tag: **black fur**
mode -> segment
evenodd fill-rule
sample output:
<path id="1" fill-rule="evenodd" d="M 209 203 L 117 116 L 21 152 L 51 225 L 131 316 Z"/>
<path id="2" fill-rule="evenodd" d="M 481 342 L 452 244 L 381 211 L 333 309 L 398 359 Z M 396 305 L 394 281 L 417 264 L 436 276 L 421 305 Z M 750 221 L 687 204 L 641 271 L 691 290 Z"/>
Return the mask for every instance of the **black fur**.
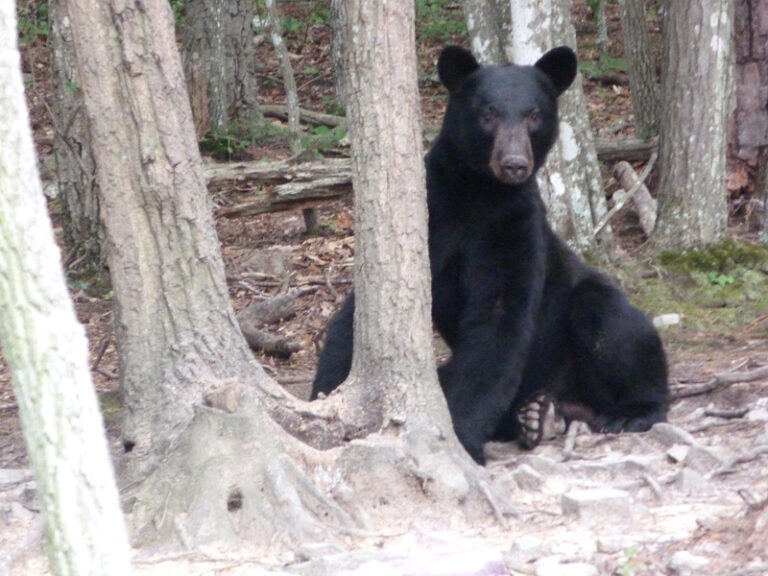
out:
<path id="1" fill-rule="evenodd" d="M 557 97 L 571 85 L 576 73 L 576 56 L 567 46 L 551 50 L 533 66 L 482 66 L 463 48 L 446 47 L 438 63 L 439 76 L 449 90 L 450 97 L 441 132 L 426 158 L 429 217 L 429 239 L 433 300 L 433 321 L 453 352 L 449 361 L 438 372 L 459 440 L 477 462 L 484 463 L 483 444 L 489 440 L 521 438 L 517 410 L 538 393 L 546 390 L 563 406 L 577 406 L 576 412 L 589 415 L 591 428 L 612 432 L 645 430 L 666 417 L 668 398 L 666 361 L 661 342 L 651 323 L 609 280 L 577 257 L 550 229 L 535 178 L 558 134 Z M 352 294 L 330 323 L 311 396 L 333 391 L 346 377 L 351 366 L 354 298 Z"/>

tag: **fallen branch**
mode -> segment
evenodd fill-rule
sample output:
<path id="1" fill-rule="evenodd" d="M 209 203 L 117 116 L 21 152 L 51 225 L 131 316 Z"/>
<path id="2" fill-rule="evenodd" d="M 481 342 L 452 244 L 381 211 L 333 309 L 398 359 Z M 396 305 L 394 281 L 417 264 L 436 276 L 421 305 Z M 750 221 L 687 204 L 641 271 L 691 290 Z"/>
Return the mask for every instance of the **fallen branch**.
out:
<path id="1" fill-rule="evenodd" d="M 768 365 L 754 370 L 736 373 L 732 372 L 716 374 L 713 378 L 701 384 L 686 386 L 677 386 L 671 392 L 672 399 L 678 399 L 702 395 L 728 386 L 735 383 L 751 382 L 757 380 L 768 378 Z"/>
<path id="2" fill-rule="evenodd" d="M 627 194 L 634 191 L 633 201 L 638 214 L 640 223 L 646 236 L 649 237 L 655 227 L 657 212 L 657 202 L 652 196 L 643 182 L 645 178 L 641 179 L 637 174 L 631 164 L 625 161 L 620 161 L 614 165 L 613 174 L 616 179 Z M 650 171 L 646 168 L 646 175 Z"/>
<path id="3" fill-rule="evenodd" d="M 623 199 L 615 204 L 611 210 L 606 213 L 595 228 L 593 235 L 596 236 L 600 233 L 610 220 L 628 201 L 634 197 L 650 173 L 654 165 L 657 158 L 657 153 L 654 152 L 641 175 Z"/>
<path id="4" fill-rule="evenodd" d="M 334 127 L 341 126 L 346 124 L 346 118 L 342 116 L 331 115 L 299 108 L 300 120 L 307 124 Z M 261 105 L 260 108 L 264 116 L 286 121 L 288 120 L 288 110 L 287 106 L 281 105 Z"/>

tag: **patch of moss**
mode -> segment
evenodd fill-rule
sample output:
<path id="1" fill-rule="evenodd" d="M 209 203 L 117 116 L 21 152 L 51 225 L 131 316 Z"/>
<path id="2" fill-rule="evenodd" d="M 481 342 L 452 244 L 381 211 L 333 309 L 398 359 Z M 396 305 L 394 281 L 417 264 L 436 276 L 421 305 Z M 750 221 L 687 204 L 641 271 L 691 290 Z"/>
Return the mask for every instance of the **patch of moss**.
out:
<path id="1" fill-rule="evenodd" d="M 682 315 L 683 321 L 680 328 L 722 334 L 733 333 L 754 337 L 768 329 L 764 322 L 754 322 L 768 312 L 768 247 L 732 240 L 728 240 L 703 250 L 687 250 L 680 252 L 666 252 L 661 255 L 656 276 L 633 284 L 632 297 L 638 306 L 652 316 L 667 313 L 677 313 Z"/>

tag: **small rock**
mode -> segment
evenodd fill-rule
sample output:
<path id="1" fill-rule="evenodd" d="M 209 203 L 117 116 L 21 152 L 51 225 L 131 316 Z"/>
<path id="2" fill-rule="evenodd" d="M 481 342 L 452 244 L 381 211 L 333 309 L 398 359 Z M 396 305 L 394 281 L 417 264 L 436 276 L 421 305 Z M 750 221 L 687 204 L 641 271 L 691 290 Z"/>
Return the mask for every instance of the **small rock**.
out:
<path id="1" fill-rule="evenodd" d="M 654 425 L 648 433 L 649 437 L 667 447 L 670 447 L 676 444 L 680 444 L 692 446 L 697 442 L 690 433 L 675 425 L 666 422 L 662 422 Z"/>
<path id="2" fill-rule="evenodd" d="M 681 315 L 677 313 L 668 313 L 654 317 L 652 321 L 654 326 L 657 328 L 663 328 L 679 324 L 681 321 Z"/>
<path id="3" fill-rule="evenodd" d="M 596 546 L 597 552 L 608 554 L 616 554 L 620 552 L 623 552 L 633 547 L 636 543 L 635 541 L 623 536 L 612 535 L 603 537 L 597 539 Z"/>
<path id="4" fill-rule="evenodd" d="M 527 465 L 540 474 L 545 477 L 549 477 L 566 474 L 568 471 L 568 467 L 550 458 L 533 454 L 527 454 L 518 459 L 519 465 Z"/>
<path id="5" fill-rule="evenodd" d="M 705 473 L 710 472 L 722 465 L 723 459 L 716 454 L 715 450 L 704 446 L 696 445 L 691 447 L 686 456 L 684 462 L 684 466 L 701 473 Z"/>
<path id="6" fill-rule="evenodd" d="M 0 469 L 0 486 L 4 486 L 28 481 L 33 479 L 33 475 L 30 469 L 10 469 Z"/>
<path id="7" fill-rule="evenodd" d="M 522 464 L 511 473 L 520 488 L 526 490 L 537 490 L 544 483 L 544 477 L 530 466 L 526 464 Z"/>
<path id="8" fill-rule="evenodd" d="M 697 556 L 685 551 L 678 551 L 673 555 L 668 564 L 669 569 L 676 573 L 685 574 L 700 570 L 709 564 L 709 559 L 701 556 Z"/>
<path id="9" fill-rule="evenodd" d="M 546 558 L 536 564 L 535 576 L 597 576 L 599 571 L 593 566 L 586 563 L 561 563 L 558 558 Z"/>
<path id="10" fill-rule="evenodd" d="M 684 461 L 687 455 L 690 450 L 690 446 L 679 444 L 675 444 L 667 450 L 667 456 L 670 461 L 675 463 L 679 463 Z"/>
<path id="11" fill-rule="evenodd" d="M 567 516 L 574 516 L 580 520 L 595 522 L 601 521 L 614 523 L 618 520 L 631 520 L 630 503 L 630 498 L 627 492 L 610 488 L 596 488 L 572 491 L 562 495 L 561 505 L 563 514 Z"/>
<path id="12" fill-rule="evenodd" d="M 675 486 L 682 491 L 688 494 L 696 493 L 701 491 L 706 487 L 707 483 L 706 479 L 698 472 L 689 468 L 683 468 L 678 474 L 675 479 Z"/>

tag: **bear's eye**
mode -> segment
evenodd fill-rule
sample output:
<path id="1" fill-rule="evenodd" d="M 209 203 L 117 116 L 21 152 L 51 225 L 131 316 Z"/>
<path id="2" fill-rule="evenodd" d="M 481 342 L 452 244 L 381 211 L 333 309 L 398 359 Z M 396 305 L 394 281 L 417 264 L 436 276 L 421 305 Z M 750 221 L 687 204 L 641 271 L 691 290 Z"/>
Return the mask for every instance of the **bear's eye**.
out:
<path id="1" fill-rule="evenodd" d="M 498 110 L 493 106 L 488 106 L 484 108 L 481 114 L 481 119 L 484 124 L 489 125 L 494 124 L 498 117 Z"/>
<path id="2" fill-rule="evenodd" d="M 526 118 L 528 125 L 530 129 L 536 129 L 540 125 L 541 121 L 541 117 L 539 109 L 533 108 L 526 113 Z"/>

